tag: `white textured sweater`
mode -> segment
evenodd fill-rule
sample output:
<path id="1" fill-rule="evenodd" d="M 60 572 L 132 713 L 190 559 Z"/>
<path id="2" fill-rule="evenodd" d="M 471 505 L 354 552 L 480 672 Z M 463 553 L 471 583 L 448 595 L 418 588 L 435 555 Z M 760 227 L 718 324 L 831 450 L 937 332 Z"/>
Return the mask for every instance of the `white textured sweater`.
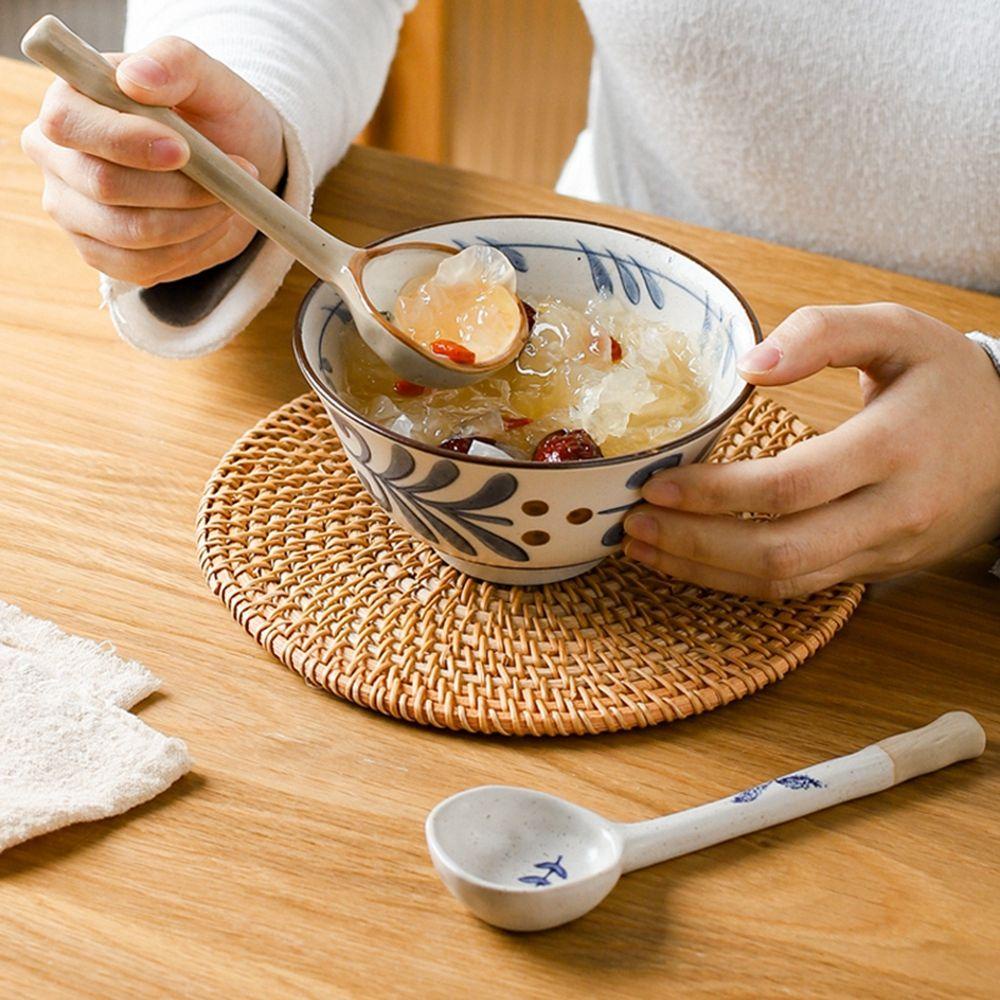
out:
<path id="1" fill-rule="evenodd" d="M 588 124 L 560 181 L 559 190 L 988 291 L 1000 291 L 1000 4 L 995 0 L 592 0 L 581 0 L 596 44 Z M 415 0 L 130 0 L 125 48 L 132 50 L 165 33 L 187 37 L 252 82 L 285 117 L 289 165 L 285 199 L 308 212 L 314 183 L 337 161 L 374 109 L 391 60 L 401 19 Z M 267 244 L 210 310 L 204 304 L 166 323 L 156 319 L 157 299 L 119 281 L 105 283 L 115 322 L 127 340 L 160 354 L 186 357 L 213 349 L 237 333 L 274 294 L 290 262 L 282 250 Z M 175 300 L 188 294 L 183 281 L 168 290 Z"/>

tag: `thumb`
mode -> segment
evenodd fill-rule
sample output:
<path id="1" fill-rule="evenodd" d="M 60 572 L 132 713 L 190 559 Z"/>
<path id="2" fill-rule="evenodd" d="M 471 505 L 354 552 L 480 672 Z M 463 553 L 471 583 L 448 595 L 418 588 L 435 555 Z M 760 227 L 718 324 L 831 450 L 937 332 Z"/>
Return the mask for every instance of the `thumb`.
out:
<path id="1" fill-rule="evenodd" d="M 879 380 L 886 380 L 925 355 L 925 343 L 918 313 L 890 302 L 869 305 L 808 307 L 798 309 L 774 329 L 770 335 L 738 360 L 737 367 L 748 382 L 759 385 L 782 385 L 797 381 L 828 367 L 857 367 Z"/>
<path id="2" fill-rule="evenodd" d="M 119 86 L 129 97 L 140 103 L 178 108 L 186 117 L 197 118 L 209 123 L 236 113 L 246 102 L 248 84 L 226 66 L 211 57 L 191 42 L 178 37 L 168 36 L 159 39 L 135 53 L 126 56 L 117 66 L 116 77 Z"/>

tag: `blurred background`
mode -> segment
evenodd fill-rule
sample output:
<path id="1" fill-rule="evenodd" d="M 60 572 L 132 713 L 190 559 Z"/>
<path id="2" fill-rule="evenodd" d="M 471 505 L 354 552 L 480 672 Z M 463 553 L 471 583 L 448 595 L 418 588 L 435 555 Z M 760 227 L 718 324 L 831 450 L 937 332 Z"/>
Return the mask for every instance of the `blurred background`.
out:
<path id="1" fill-rule="evenodd" d="M 585 119 L 591 39 L 577 0 L 421 0 L 404 23 L 399 48 L 381 104 L 358 140 L 407 155 L 552 187 Z M 0 55 L 18 56 L 20 35 L 41 14 L 53 12 L 102 50 L 120 50 L 125 0 L 0 0 Z"/>

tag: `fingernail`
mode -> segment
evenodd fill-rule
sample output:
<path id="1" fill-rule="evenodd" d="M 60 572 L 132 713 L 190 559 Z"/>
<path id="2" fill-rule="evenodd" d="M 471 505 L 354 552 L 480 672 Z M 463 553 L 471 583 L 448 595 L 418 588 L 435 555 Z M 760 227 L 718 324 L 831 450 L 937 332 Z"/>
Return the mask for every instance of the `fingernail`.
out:
<path id="1" fill-rule="evenodd" d="M 660 506 L 669 507 L 679 504 L 681 497 L 681 489 L 667 478 L 652 480 L 642 491 L 645 499 Z"/>
<path id="2" fill-rule="evenodd" d="M 118 72 L 122 73 L 128 80 L 145 89 L 153 89 L 164 86 L 169 80 L 169 73 L 163 65 L 148 55 L 137 54 L 127 58 L 118 66 Z"/>
<path id="3" fill-rule="evenodd" d="M 249 173 L 256 179 L 259 179 L 260 175 L 259 171 L 253 163 L 249 161 L 245 161 L 244 168 Z"/>
<path id="4" fill-rule="evenodd" d="M 149 151 L 149 159 L 152 166 L 168 167 L 177 164 L 183 159 L 185 151 L 183 146 L 177 140 L 166 138 L 161 138 L 151 141 Z"/>
<path id="5" fill-rule="evenodd" d="M 765 341 L 751 349 L 738 360 L 737 367 L 744 372 L 755 374 L 762 374 L 770 371 L 776 367 L 783 357 L 782 351 L 776 346 Z"/>
<path id="6" fill-rule="evenodd" d="M 627 518 L 624 525 L 626 533 L 639 541 L 650 542 L 655 541 L 657 530 L 656 521 L 652 517 L 642 514 L 636 514 Z"/>

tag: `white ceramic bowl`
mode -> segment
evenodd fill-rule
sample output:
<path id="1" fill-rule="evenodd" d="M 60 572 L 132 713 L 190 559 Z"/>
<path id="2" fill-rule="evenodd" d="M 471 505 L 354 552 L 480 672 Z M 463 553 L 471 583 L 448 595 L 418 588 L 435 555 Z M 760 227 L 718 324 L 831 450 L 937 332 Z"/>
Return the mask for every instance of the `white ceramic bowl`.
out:
<path id="1" fill-rule="evenodd" d="M 553 294 L 583 302 L 599 293 L 624 297 L 640 314 L 692 334 L 712 376 L 710 416 L 700 427 L 657 448 L 625 456 L 564 464 L 513 462 L 467 456 L 406 439 L 365 419 L 340 399 L 341 352 L 338 334 L 352 321 L 336 289 L 317 281 L 304 299 L 295 324 L 294 350 L 303 374 L 320 397 L 362 483 L 401 526 L 430 543 L 447 562 L 474 577 L 504 584 L 542 584 L 582 574 L 621 546 L 624 514 L 639 501 L 639 489 L 654 472 L 701 459 L 753 390 L 737 373 L 735 360 L 761 338 L 759 324 L 745 300 L 722 276 L 678 249 L 628 230 L 568 219 L 534 216 L 493 216 L 451 222 L 393 235 L 380 244 L 416 239 L 459 246 L 485 242 L 502 249 L 517 270 L 518 290 L 529 299 Z"/>

